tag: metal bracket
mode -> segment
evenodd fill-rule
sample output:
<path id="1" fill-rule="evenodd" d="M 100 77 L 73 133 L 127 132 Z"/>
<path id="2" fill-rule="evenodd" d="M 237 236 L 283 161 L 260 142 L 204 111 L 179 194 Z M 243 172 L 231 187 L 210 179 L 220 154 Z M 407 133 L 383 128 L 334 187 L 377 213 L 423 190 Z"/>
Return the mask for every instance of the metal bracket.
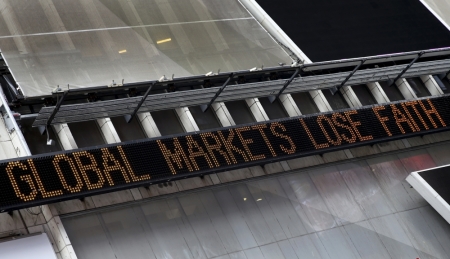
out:
<path id="1" fill-rule="evenodd" d="M 12 133 L 15 129 L 14 125 L 12 121 L 15 118 L 12 118 L 8 115 L 10 114 L 5 114 L 3 118 L 7 129 L 9 133 Z"/>
<path id="2" fill-rule="evenodd" d="M 69 93 L 69 89 L 68 91 L 65 91 L 63 95 L 59 100 L 52 113 L 49 118 L 48 118 L 45 126 L 40 126 L 38 127 L 41 134 L 42 135 L 46 132 L 48 125 L 49 127 L 59 109 L 62 104 L 63 101 L 68 94 Z"/>
<path id="3" fill-rule="evenodd" d="M 155 83 L 151 83 L 151 84 L 138 104 L 131 115 L 125 115 L 125 119 L 127 123 L 130 123 L 135 116 L 138 111 L 148 96 L 151 90 Z"/>
<path id="4" fill-rule="evenodd" d="M 400 79 L 401 76 L 405 73 L 406 73 L 409 68 L 426 52 L 422 51 L 405 67 L 399 75 L 397 75 L 397 77 L 393 80 L 389 86 L 393 86 L 398 79 Z"/>
<path id="5" fill-rule="evenodd" d="M 365 63 L 366 59 L 362 59 L 364 60 L 361 60 L 360 64 L 358 64 L 350 74 L 344 79 L 339 86 L 335 86 L 332 88 L 330 90 L 333 96 L 334 95 L 345 85 L 345 84 L 356 72 L 361 66 Z"/>
<path id="6" fill-rule="evenodd" d="M 47 127 L 48 126 L 38 126 L 38 129 L 41 135 L 44 135 L 46 133 Z"/>
<path id="7" fill-rule="evenodd" d="M 301 71 L 302 67 L 300 67 L 296 69 L 294 73 L 289 80 L 287 80 L 281 89 L 278 93 L 277 95 L 273 96 L 269 96 L 268 98 L 271 103 L 272 103 L 280 96 L 293 80 L 299 73 Z"/>
<path id="8" fill-rule="evenodd" d="M 339 91 L 337 90 L 339 90 L 337 86 L 334 86 L 331 88 L 327 90 L 330 90 L 331 94 L 334 95 Z"/>
<path id="9" fill-rule="evenodd" d="M 4 104 L 0 104 L 1 113 L 3 114 L 3 118 L 6 128 L 9 133 L 13 132 L 15 129 L 15 128 L 14 124 L 12 120 L 16 118 L 11 118 L 8 112 L 7 112 L 5 107 Z"/>
<path id="10" fill-rule="evenodd" d="M 207 105 L 201 105 L 200 107 L 203 112 L 206 112 L 212 104 L 219 96 L 226 87 L 232 78 L 233 78 L 234 74 L 235 73 L 231 73 L 225 82 L 221 87 L 216 93 L 215 95 L 210 101 Z"/>
<path id="11" fill-rule="evenodd" d="M 447 78 L 449 76 L 450 72 L 450 70 L 445 74 L 444 78 Z"/>

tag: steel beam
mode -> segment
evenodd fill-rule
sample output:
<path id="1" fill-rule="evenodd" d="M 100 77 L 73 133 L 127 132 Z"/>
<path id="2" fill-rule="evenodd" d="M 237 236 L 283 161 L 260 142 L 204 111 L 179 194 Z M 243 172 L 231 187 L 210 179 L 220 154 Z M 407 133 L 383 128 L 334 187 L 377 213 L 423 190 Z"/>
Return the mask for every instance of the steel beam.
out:
<path id="1" fill-rule="evenodd" d="M 68 95 L 69 91 L 70 90 L 66 91 L 65 91 L 61 98 L 59 100 L 53 111 L 49 117 L 45 125 L 46 126 L 41 126 L 40 125 L 39 130 L 42 136 L 46 131 L 48 126 L 50 126 L 54 118 L 62 104 L 66 96 Z"/>
<path id="2" fill-rule="evenodd" d="M 278 93 L 278 94 L 274 96 L 270 96 L 268 97 L 270 102 L 273 103 L 283 92 L 289 85 L 293 80 L 299 73 L 301 71 L 301 67 L 300 67 L 296 69 L 294 73 L 289 80 L 287 80 L 282 88 Z"/>
<path id="3" fill-rule="evenodd" d="M 365 62 L 366 60 L 364 59 L 362 60 L 361 60 L 360 64 L 358 64 L 350 74 L 342 81 L 340 85 L 336 87 L 336 86 L 330 89 L 332 95 L 335 95 L 339 89 L 343 87 L 345 84 L 356 72 Z"/>
<path id="4" fill-rule="evenodd" d="M 154 83 L 151 83 L 149 87 L 142 98 L 141 99 L 131 115 L 126 115 L 124 116 L 127 123 L 130 123 L 135 116 L 142 105 L 148 96 L 151 90 L 154 85 Z"/>
<path id="5" fill-rule="evenodd" d="M 222 92 L 226 87 L 232 78 L 233 78 L 234 74 L 235 73 L 231 73 L 225 82 L 221 87 L 216 93 L 215 95 L 210 101 L 207 105 L 202 105 L 200 106 L 202 111 L 205 112 L 206 112 L 215 100 L 219 97 Z"/>
<path id="6" fill-rule="evenodd" d="M 397 75 L 395 79 L 391 82 L 390 86 L 393 86 L 398 79 L 400 79 L 403 74 L 418 60 L 425 52 L 423 51 L 421 51 L 402 71 L 399 75 Z"/>

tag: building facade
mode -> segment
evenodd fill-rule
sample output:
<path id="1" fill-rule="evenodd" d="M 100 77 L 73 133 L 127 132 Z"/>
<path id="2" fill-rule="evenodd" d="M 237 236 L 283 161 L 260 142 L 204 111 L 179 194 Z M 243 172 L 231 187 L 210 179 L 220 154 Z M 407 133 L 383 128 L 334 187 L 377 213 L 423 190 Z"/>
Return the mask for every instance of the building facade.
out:
<path id="1" fill-rule="evenodd" d="M 450 88 L 449 73 L 428 74 L 412 69 L 396 80 L 381 80 L 352 85 L 344 82 L 342 87 L 317 87 L 308 91 L 288 89 L 272 102 L 267 93 L 254 88 L 245 95 L 232 97 L 233 91 L 262 82 L 274 82 L 279 90 L 287 80 L 280 68 L 292 71 L 312 63 L 296 34 L 295 43 L 269 15 L 273 10 L 264 9 L 255 1 L 114 1 L 90 0 L 66 1 L 42 0 L 33 2 L 4 0 L 0 2 L 2 36 L 0 43 L 5 64 L 10 70 L 2 78 L 1 160 L 13 161 L 24 157 L 82 150 L 127 145 L 141 140 L 166 139 L 242 125 L 253 127 L 311 115 L 332 114 L 396 102 L 445 98 Z M 424 126 L 410 126 L 414 119 L 406 120 L 401 127 L 425 133 L 344 148 L 326 150 L 313 155 L 271 160 L 228 170 L 211 171 L 182 179 L 148 182 L 95 195 L 85 195 L 57 202 L 0 213 L 0 237 L 5 238 L 46 232 L 57 258 L 400 258 L 450 258 L 450 226 L 405 180 L 409 173 L 449 163 L 447 145 L 450 140 L 450 132 L 425 132 Z M 155 86 L 148 91 L 148 99 L 171 108 L 155 107 L 145 103 L 129 124 L 122 116 L 101 116 L 102 112 L 109 114 L 105 104 L 125 103 L 127 99 L 142 97 L 146 91 L 125 84 L 149 81 Z M 236 72 L 223 86 L 231 86 L 204 111 L 201 105 L 186 105 L 196 98 L 189 95 L 192 91 L 213 95 L 220 85 L 209 86 L 205 76 Z M 54 107 L 68 89 L 80 91 L 66 97 L 51 123 L 47 117 L 45 134 L 32 125 L 39 120 L 41 108 Z M 432 10 L 443 28 L 448 28 L 445 3 L 426 2 L 422 11 Z M 381 67 L 363 67 L 369 69 L 409 65 L 414 56 L 403 59 L 379 62 Z M 341 69 L 307 73 L 333 76 L 336 72 L 351 75 L 353 64 Z M 178 78 L 191 78 L 203 74 L 200 85 L 179 83 Z M 90 107 L 94 112 L 75 119 L 75 107 Z M 151 175 L 159 163 L 148 153 L 149 166 L 144 167 Z M 257 81 L 250 72 L 263 73 L 265 67 L 275 67 Z M 430 71 L 450 70 L 445 64 Z M 446 54 L 441 59 L 428 62 L 446 62 Z M 429 48 L 448 47 L 435 44 Z M 349 54 L 346 58 L 360 58 Z M 99 85 L 110 86 L 98 90 Z M 170 106 L 171 100 L 179 107 Z"/>

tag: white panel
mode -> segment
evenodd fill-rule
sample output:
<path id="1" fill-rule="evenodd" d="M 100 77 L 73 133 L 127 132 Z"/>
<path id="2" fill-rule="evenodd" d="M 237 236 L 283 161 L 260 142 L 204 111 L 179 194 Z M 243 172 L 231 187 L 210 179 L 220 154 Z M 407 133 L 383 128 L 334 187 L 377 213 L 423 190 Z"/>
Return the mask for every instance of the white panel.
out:
<path id="1" fill-rule="evenodd" d="M 6 242 L 0 243 L 0 258 L 5 259 L 31 259 L 29 258 L 38 259 L 57 259 L 52 246 L 46 234 L 44 233 L 38 235 L 28 237 L 20 238 Z"/>
<path id="2" fill-rule="evenodd" d="M 438 194 L 419 174 L 419 172 L 412 172 L 406 179 L 414 188 L 433 208 L 450 224 L 450 205 L 444 200 Z"/>

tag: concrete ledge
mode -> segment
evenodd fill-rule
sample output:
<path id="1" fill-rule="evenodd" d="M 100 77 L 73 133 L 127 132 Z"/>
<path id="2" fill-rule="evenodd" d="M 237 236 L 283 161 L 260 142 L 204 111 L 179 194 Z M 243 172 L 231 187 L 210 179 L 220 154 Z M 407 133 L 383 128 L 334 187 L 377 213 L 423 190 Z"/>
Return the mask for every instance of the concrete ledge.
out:
<path id="1" fill-rule="evenodd" d="M 323 93 L 322 90 L 314 90 L 316 91 L 311 91 L 309 92 L 313 100 L 321 113 L 322 112 L 332 111 L 332 109 L 326 98 Z"/>
<path id="2" fill-rule="evenodd" d="M 360 101 L 359 99 L 353 90 L 354 89 L 350 86 L 345 86 L 340 89 L 340 91 L 348 104 L 351 108 L 356 108 L 361 107 L 363 106 Z"/>
<path id="3" fill-rule="evenodd" d="M 435 80 L 432 75 L 428 75 L 426 76 L 421 76 L 420 78 L 432 96 L 438 96 L 444 94 L 444 93 Z"/>
<path id="4" fill-rule="evenodd" d="M 293 117 L 302 115 L 302 114 L 294 100 L 290 94 L 281 94 L 279 98 L 284 108 L 290 117 Z"/>
<path id="5" fill-rule="evenodd" d="M 417 96 L 409 84 L 406 79 L 403 78 L 396 80 L 395 84 L 398 88 L 403 96 L 406 100 L 417 98 Z M 394 84 L 393 86 L 389 86 L 391 87 L 395 87 Z"/>
<path id="6" fill-rule="evenodd" d="M 186 132 L 200 131 L 190 111 L 187 107 L 182 107 L 184 108 L 179 108 L 175 109 L 176 112 Z"/>
<path id="7" fill-rule="evenodd" d="M 110 118 L 105 118 L 101 119 L 96 119 L 97 124 L 99 127 L 103 137 L 106 143 L 109 144 L 121 142 L 121 141 L 115 128 Z"/>
<path id="8" fill-rule="evenodd" d="M 391 102 L 390 101 L 388 97 L 384 91 L 381 86 L 378 82 L 374 82 L 376 83 L 368 83 L 367 86 L 369 90 L 375 99 L 379 104 Z"/>
<path id="9" fill-rule="evenodd" d="M 77 149 L 78 147 L 70 130 L 70 129 L 67 124 L 55 124 L 57 125 L 53 125 L 54 130 L 58 138 L 63 149 L 66 150 Z"/>
<path id="10" fill-rule="evenodd" d="M 245 100 L 250 110 L 254 117 L 257 122 L 268 121 L 269 119 L 269 118 L 261 104 L 258 98 L 253 98 L 251 99 L 247 99 Z"/>
<path id="11" fill-rule="evenodd" d="M 138 113 L 137 116 L 139 120 L 144 131 L 148 138 L 158 137 L 162 135 L 161 134 L 150 112 L 147 112 L 143 113 Z"/>
<path id="12" fill-rule="evenodd" d="M 225 104 L 226 103 L 220 102 L 216 103 L 213 103 L 211 106 L 212 109 L 214 109 L 214 111 L 219 121 L 223 127 L 226 127 L 236 125 L 230 113 Z"/>

